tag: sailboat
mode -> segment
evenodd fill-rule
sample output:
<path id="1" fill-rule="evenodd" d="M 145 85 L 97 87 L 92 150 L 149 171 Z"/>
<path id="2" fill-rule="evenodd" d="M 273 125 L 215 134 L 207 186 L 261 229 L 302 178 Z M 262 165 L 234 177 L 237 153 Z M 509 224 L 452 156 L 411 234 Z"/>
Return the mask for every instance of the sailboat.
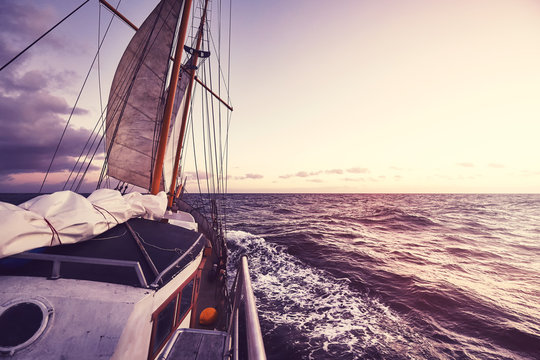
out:
<path id="1" fill-rule="evenodd" d="M 10 359 L 239 359 L 266 359 L 246 257 L 242 258 L 231 290 L 226 284 L 227 250 L 220 208 L 221 195 L 200 196 L 199 200 L 207 200 L 206 212 L 185 201 L 180 167 L 194 84 L 198 82 L 205 94 L 233 109 L 197 77 L 198 65 L 212 54 L 202 46 L 208 29 L 209 0 L 200 1 L 199 16 L 191 16 L 192 0 L 161 0 L 138 29 L 105 0 L 99 1 L 136 30 L 119 63 L 113 80 L 106 109 L 105 159 L 97 190 L 86 196 L 70 191 L 39 195 L 20 204 L 0 203 L 0 355 Z M 185 43 L 190 24 L 195 29 L 191 47 Z M 123 193 L 128 184 L 149 191 Z M 112 178 L 117 181 L 116 189 L 106 188 Z"/>

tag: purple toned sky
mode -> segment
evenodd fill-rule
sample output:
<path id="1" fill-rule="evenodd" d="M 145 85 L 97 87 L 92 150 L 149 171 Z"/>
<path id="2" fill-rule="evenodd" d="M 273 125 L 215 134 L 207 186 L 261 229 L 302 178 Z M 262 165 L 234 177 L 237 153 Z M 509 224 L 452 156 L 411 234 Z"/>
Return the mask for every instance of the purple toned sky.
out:
<path id="1" fill-rule="evenodd" d="M 533 0 L 485 0 L 259 1 L 233 0 L 231 100 L 234 106 L 230 139 L 229 192 L 540 192 L 540 146 L 537 139 L 540 132 L 540 2 Z M 92 0 L 82 12 L 0 74 L 0 191 L 36 191 L 70 110 L 97 43 L 96 25 L 97 0 Z M 0 1 L 0 60 L 2 64 L 76 6 L 70 1 Z M 71 167 L 90 126 L 86 119 L 100 112 L 96 95 L 84 100 L 53 169 L 52 185 Z M 120 8 L 137 25 L 157 1 L 128 0 Z M 112 29 L 121 31 L 104 50 L 117 60 L 132 33 L 125 25 L 115 21 Z M 103 77 L 113 73 L 116 61 L 102 64 Z"/>

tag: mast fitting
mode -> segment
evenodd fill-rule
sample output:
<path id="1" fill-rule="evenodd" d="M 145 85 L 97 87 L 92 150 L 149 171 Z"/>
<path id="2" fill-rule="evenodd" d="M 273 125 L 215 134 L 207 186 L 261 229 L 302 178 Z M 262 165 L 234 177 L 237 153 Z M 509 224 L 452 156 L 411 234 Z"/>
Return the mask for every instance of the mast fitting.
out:
<path id="1" fill-rule="evenodd" d="M 186 45 L 184 45 L 184 50 L 191 55 L 192 55 L 195 53 L 197 53 L 199 58 L 207 58 L 210 56 L 210 52 L 209 51 L 199 50 L 192 48 Z"/>

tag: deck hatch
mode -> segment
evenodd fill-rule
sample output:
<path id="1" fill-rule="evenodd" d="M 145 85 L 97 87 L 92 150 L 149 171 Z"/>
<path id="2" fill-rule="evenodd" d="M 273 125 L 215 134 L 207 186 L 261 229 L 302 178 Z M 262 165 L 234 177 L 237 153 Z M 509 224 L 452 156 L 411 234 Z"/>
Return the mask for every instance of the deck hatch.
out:
<path id="1" fill-rule="evenodd" d="M 4 305 L 0 306 L 0 353 L 5 353 L 12 354 L 21 349 L 33 343 L 43 332 L 47 326 L 50 314 L 52 314 L 52 307 L 47 306 L 41 301 L 34 299 L 24 299 L 10 302 Z"/>

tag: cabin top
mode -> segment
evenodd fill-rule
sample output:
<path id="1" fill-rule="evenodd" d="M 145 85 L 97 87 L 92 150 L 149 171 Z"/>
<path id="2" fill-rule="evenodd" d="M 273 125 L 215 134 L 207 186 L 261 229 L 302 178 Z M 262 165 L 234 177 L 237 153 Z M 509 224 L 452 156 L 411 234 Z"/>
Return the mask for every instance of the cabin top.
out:
<path id="1" fill-rule="evenodd" d="M 202 234 L 176 226 L 161 222 L 136 218 L 118 225 L 91 239 L 79 243 L 40 248 L 5 258 L 0 259 L 0 275 L 77 279 L 144 287 L 158 288 L 170 280 L 202 251 L 207 241 Z"/>

